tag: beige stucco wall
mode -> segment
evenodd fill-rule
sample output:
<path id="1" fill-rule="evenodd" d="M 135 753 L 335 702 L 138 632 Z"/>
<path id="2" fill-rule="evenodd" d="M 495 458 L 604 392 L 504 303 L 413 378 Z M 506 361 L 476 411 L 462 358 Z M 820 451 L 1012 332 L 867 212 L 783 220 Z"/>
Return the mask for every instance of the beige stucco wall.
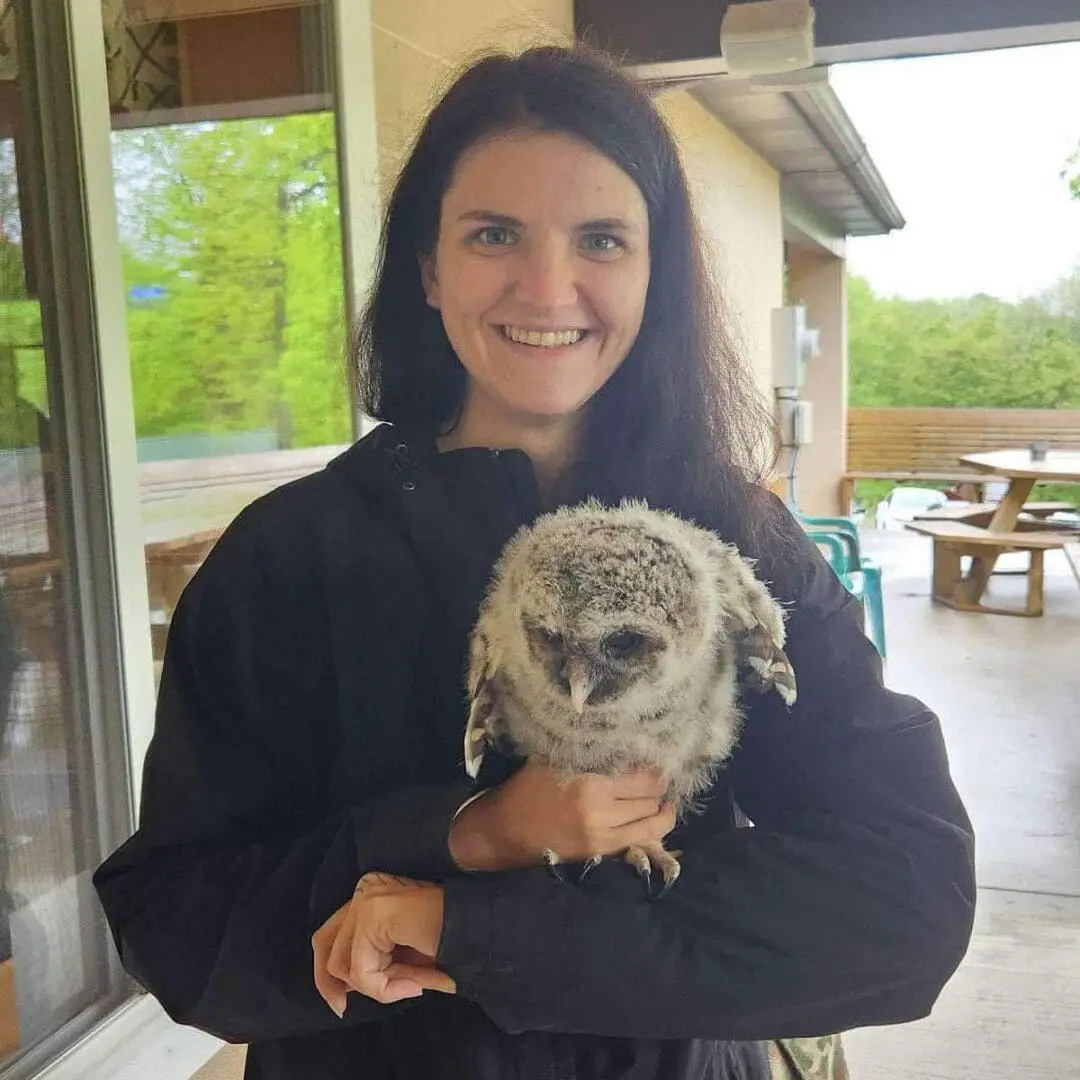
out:
<path id="1" fill-rule="evenodd" d="M 472 54 L 489 47 L 512 47 L 540 40 L 571 40 L 573 24 L 573 0 L 372 0 L 372 41 L 381 190 L 386 194 L 413 139 L 418 126 L 458 67 Z"/>
<path id="2" fill-rule="evenodd" d="M 737 334 L 752 364 L 760 390 L 771 398 L 771 310 L 783 302 L 783 247 L 779 173 L 740 140 L 690 94 L 684 91 L 661 95 L 657 102 L 679 143 L 705 236 L 710 248 L 714 272 L 732 314 Z"/>
<path id="3" fill-rule="evenodd" d="M 813 441 L 800 449 L 796 482 L 796 499 L 801 510 L 808 514 L 829 515 L 849 510 L 839 506 L 839 485 L 846 461 L 846 405 L 847 397 L 845 260 L 829 253 L 792 245 L 788 252 L 788 300 L 793 303 L 806 303 L 808 325 L 820 329 L 820 355 L 808 365 L 801 398 L 813 404 Z"/>

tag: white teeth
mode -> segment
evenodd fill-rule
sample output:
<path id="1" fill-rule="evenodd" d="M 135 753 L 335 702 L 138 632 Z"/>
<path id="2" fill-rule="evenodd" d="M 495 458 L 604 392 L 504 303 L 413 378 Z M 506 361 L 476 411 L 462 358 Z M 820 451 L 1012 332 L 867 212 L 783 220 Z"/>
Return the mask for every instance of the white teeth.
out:
<path id="1" fill-rule="evenodd" d="M 504 334 L 511 340 L 517 343 L 550 348 L 555 347 L 561 347 L 575 344 L 585 335 L 583 330 L 544 331 L 526 330 L 507 326 L 503 328 Z"/>

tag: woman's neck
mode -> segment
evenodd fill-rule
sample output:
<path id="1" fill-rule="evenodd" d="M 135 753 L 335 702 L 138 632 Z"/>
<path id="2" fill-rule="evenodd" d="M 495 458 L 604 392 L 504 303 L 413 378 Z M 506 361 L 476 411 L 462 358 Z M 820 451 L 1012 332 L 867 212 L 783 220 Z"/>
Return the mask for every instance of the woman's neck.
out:
<path id="1" fill-rule="evenodd" d="M 472 447 L 483 447 L 495 449 L 519 449 L 526 452 L 534 465 L 542 501 L 546 506 L 551 503 L 555 485 L 559 478 L 575 461 L 579 451 L 583 425 L 579 416 L 529 423 L 514 422 L 494 416 L 481 417 L 474 411 L 467 408 L 456 426 L 437 440 L 440 451 Z"/>

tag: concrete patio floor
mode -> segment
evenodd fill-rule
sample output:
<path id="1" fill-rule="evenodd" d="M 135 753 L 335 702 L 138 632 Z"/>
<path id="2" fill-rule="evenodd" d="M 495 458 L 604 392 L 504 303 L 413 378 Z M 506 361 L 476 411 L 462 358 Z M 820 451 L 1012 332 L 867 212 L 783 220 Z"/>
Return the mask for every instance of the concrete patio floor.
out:
<path id="1" fill-rule="evenodd" d="M 853 1080 L 1060 1080 L 1080 1076 L 1080 669 L 1080 588 L 1059 551 L 1047 555 L 1045 616 L 1033 619 L 954 612 L 929 600 L 930 542 L 914 535 L 867 532 L 865 548 L 882 562 L 885 576 L 887 630 L 890 636 L 889 685 L 924 699 L 942 718 L 954 776 L 975 824 L 980 892 L 976 929 L 969 953 L 930 1017 L 914 1024 L 847 1033 L 846 1040 Z M 1025 583 L 1018 577 L 994 576 L 991 594 L 1008 602 L 1022 598 Z"/>
<path id="2" fill-rule="evenodd" d="M 975 823 L 980 887 L 976 932 L 969 953 L 928 1019 L 907 1025 L 849 1032 L 845 1039 L 853 1080 L 1062 1080 L 1080 1076 L 1080 589 L 1059 552 L 1046 557 L 1046 615 L 1036 619 L 961 613 L 930 603 L 930 541 L 905 532 L 865 534 L 866 549 L 883 563 L 890 653 L 886 676 L 890 686 L 921 698 L 941 715 L 955 778 Z M 242 1048 L 229 1047 L 197 1075 L 199 1080 L 235 1080 L 242 1071 Z M 1008 602 L 1023 596 L 1023 579 L 996 575 L 991 594 Z"/>

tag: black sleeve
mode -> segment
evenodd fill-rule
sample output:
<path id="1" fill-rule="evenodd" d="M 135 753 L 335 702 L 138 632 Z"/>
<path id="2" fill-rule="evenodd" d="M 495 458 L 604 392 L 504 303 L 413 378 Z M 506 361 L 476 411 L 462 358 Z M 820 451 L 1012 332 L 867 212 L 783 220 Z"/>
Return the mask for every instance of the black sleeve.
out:
<path id="1" fill-rule="evenodd" d="M 798 702 L 790 712 L 771 697 L 754 704 L 730 771 L 736 798 L 755 828 L 710 828 L 709 811 L 685 830 L 682 877 L 664 898 L 649 903 L 625 867 L 604 864 L 579 886 L 561 885 L 541 870 L 447 880 L 446 915 L 438 961 L 501 1027 L 658 1038 L 766 1039 L 827 1034 L 855 1027 L 908 1021 L 926 1015 L 965 952 L 971 931 L 975 898 L 972 827 L 950 778 L 939 721 L 921 702 L 884 689 L 878 656 L 862 632 L 859 609 L 802 531 L 785 520 L 787 555 L 762 564 L 762 575 L 777 580 L 776 592 L 792 601 L 788 649 L 798 678 Z"/>
<path id="2" fill-rule="evenodd" d="M 316 575 L 269 562 L 243 520 L 224 536 L 184 593 L 172 623 L 164 663 L 154 735 L 145 764 L 139 829 L 97 872 L 94 881 L 124 967 L 161 1002 L 172 1018 L 234 1041 L 284 1037 L 341 1025 L 314 989 L 310 935 L 350 894 L 358 878 L 370 868 L 436 881 L 455 869 L 446 844 L 450 818 L 472 789 L 468 781 L 399 791 L 343 808 L 328 797 L 326 781 L 332 686 L 324 670 L 331 659 L 327 634 L 317 623 L 320 606 L 300 594 L 321 587 Z M 379 1019 L 414 1002 L 385 1006 L 351 994 L 345 1023 Z"/>

